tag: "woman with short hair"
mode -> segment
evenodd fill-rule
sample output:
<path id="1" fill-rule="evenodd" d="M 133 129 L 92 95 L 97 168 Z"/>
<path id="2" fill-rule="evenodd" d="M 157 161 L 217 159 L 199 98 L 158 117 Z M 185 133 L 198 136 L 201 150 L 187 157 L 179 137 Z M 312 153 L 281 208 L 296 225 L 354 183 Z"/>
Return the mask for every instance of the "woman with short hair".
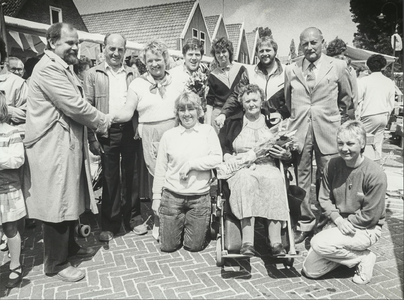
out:
<path id="1" fill-rule="evenodd" d="M 180 248 L 182 243 L 185 249 L 191 251 L 199 251 L 205 248 L 207 244 L 207 236 L 209 225 L 211 208 L 210 197 L 211 170 L 221 163 L 222 153 L 219 140 L 213 128 L 207 124 L 200 124 L 199 119 L 204 115 L 200 99 L 194 92 L 183 92 L 175 103 L 175 111 L 177 126 L 165 132 L 160 142 L 153 186 L 153 201 L 152 208 L 155 214 L 160 216 L 160 234 L 161 250 L 167 252 L 175 251 Z"/>
<path id="2" fill-rule="evenodd" d="M 220 115 L 222 108 L 226 101 L 233 91 L 234 87 L 238 84 L 245 69 L 243 65 L 233 62 L 234 49 L 231 41 L 224 37 L 214 40 L 212 44 L 211 53 L 215 60 L 217 66 L 210 74 L 208 78 L 208 83 L 209 89 L 206 97 L 207 101 L 206 119 L 206 123 L 212 125 L 217 133 L 219 133 L 220 127 L 216 124 L 215 119 Z"/>

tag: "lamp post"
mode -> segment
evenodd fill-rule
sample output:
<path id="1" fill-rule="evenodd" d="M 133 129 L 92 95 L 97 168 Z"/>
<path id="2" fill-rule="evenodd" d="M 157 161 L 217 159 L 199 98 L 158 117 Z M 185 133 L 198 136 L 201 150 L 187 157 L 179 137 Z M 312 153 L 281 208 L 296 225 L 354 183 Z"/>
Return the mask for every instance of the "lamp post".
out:
<path id="1" fill-rule="evenodd" d="M 391 78 L 394 82 L 394 67 L 396 56 L 395 58 L 396 44 L 396 34 L 398 33 L 397 29 L 398 25 L 397 23 L 398 19 L 398 15 L 397 11 L 398 9 L 395 3 L 391 2 L 387 2 L 382 6 L 380 15 L 377 16 L 378 19 L 382 20 L 384 19 L 386 15 L 383 14 L 383 10 L 386 5 L 390 4 L 394 5 L 395 9 L 395 30 L 392 36 L 393 42 L 392 40 L 393 51 L 393 55 L 394 59 L 392 65 L 392 71 Z"/>

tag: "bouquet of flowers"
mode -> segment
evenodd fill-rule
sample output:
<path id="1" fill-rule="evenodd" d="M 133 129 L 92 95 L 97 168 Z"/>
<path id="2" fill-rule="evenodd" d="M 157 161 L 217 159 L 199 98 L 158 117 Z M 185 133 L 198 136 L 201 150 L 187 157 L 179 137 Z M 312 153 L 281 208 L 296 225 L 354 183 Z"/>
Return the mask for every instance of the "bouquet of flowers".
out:
<path id="1" fill-rule="evenodd" d="M 205 92 L 207 85 L 207 76 L 200 67 L 198 70 L 192 73 L 185 85 L 188 90 L 198 95 L 201 99 L 202 106 L 204 110 L 206 105 L 205 102 Z"/>
<path id="2" fill-rule="evenodd" d="M 267 160 L 268 152 L 275 144 L 284 148 L 288 148 L 292 151 L 297 150 L 297 144 L 294 138 L 294 134 L 296 133 L 296 130 L 293 131 L 281 130 L 283 124 L 283 121 L 276 126 L 272 127 L 270 131 L 275 134 L 270 138 L 259 143 L 252 149 L 245 153 L 236 155 L 239 157 L 237 169 L 232 172 L 228 170 L 228 169 L 225 163 L 220 164 L 217 168 L 217 175 L 218 179 L 227 179 L 231 177 L 239 170 L 244 167 L 248 167 L 254 163 L 260 161 Z"/>

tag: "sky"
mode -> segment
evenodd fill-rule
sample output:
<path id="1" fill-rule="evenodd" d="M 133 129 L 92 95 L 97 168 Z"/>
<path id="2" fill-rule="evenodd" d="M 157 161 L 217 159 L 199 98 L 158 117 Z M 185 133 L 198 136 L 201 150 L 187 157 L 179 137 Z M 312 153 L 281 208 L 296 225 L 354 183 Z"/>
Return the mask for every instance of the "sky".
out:
<path id="1" fill-rule="evenodd" d="M 356 25 L 352 20 L 350 10 L 349 0 L 199 0 L 202 12 L 206 16 L 222 13 L 226 24 L 237 23 L 244 22 L 246 32 L 250 32 L 257 27 L 269 27 L 272 31 L 274 39 L 277 41 L 279 47 L 278 52 L 278 56 L 287 56 L 289 53 L 289 47 L 293 38 L 297 48 L 299 41 L 299 35 L 305 28 L 313 26 L 317 27 L 321 30 L 326 41 L 331 41 L 337 36 L 345 41 L 347 44 L 352 45 L 353 35 L 356 31 Z M 151 5 L 172 2 L 178 2 L 181 0 L 117 0 L 113 1 L 107 0 L 73 0 L 81 14 L 95 13 L 103 11 L 116 10 L 147 5 Z"/>

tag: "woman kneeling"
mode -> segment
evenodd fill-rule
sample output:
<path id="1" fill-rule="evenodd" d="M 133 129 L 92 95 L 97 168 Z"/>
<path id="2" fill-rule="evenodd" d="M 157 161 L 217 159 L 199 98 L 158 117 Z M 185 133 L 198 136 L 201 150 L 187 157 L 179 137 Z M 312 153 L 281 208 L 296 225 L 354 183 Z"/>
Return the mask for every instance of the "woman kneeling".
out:
<path id="1" fill-rule="evenodd" d="M 271 243 L 271 251 L 273 256 L 287 254 L 281 242 L 281 234 L 282 222 L 288 220 L 287 197 L 283 179 L 274 159 L 286 160 L 291 159 L 291 152 L 277 145 L 272 147 L 265 158 L 257 160 L 253 148 L 263 142 L 274 138 L 274 134 L 268 128 L 265 121 L 265 117 L 261 112 L 261 107 L 263 103 L 264 93 L 257 85 L 250 84 L 240 94 L 239 99 L 242 103 L 243 111 L 227 119 L 219 134 L 220 140 L 224 155 L 224 161 L 228 170 L 232 172 L 238 169 L 241 161 L 252 163 L 247 167 L 241 168 L 227 181 L 231 192 L 229 201 L 232 212 L 241 222 L 242 232 L 242 246 L 239 253 L 250 256 L 255 255 L 254 242 L 254 217 L 261 217 L 269 220 L 268 225 L 268 236 Z"/>
<path id="2" fill-rule="evenodd" d="M 362 124 L 358 121 L 348 121 L 341 126 L 337 134 L 337 144 L 340 157 L 331 159 L 325 169 L 319 193 L 319 202 L 329 221 L 323 231 L 313 237 L 311 241 L 311 247 L 303 264 L 303 271 L 307 277 L 312 278 L 320 277 L 341 265 L 351 268 L 356 266 L 356 273 L 352 280 L 358 284 L 366 284 L 371 280 L 376 257 L 368 248 L 378 241 L 381 235 L 381 228 L 385 221 L 385 196 L 387 184 L 386 176 L 380 166 L 362 155 L 366 144 L 366 132 Z"/>
<path id="3" fill-rule="evenodd" d="M 211 207 L 209 191 L 211 179 L 211 170 L 221 163 L 222 153 L 218 138 L 212 126 L 205 124 L 200 124 L 199 120 L 203 115 L 200 99 L 197 95 L 191 92 L 183 92 L 175 103 L 175 114 L 179 125 L 164 133 L 160 142 L 156 165 L 155 176 L 153 186 L 153 200 L 152 209 L 160 218 L 160 232 L 161 250 L 168 252 L 178 250 L 183 243 L 185 249 L 191 251 L 199 251 L 205 248 L 207 244 L 207 234 L 209 227 Z"/>

